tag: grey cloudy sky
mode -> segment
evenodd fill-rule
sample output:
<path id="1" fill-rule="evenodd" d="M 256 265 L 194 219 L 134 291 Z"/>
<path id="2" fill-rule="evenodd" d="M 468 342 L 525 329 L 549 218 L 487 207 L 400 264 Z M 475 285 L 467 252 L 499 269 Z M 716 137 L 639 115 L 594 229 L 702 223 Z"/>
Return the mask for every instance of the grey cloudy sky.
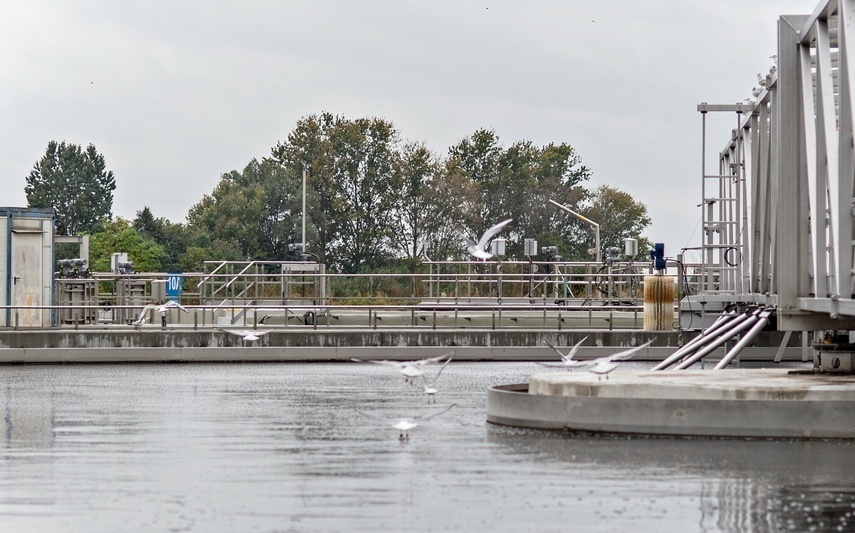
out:
<path id="1" fill-rule="evenodd" d="M 776 27 L 779 14 L 810 14 L 817 3 L 811 0 L 577 0 L 432 0 L 148 1 L 144 2 L 11 0 L 0 7 L 0 118 L 0 182 L 3 205 L 25 206 L 24 179 L 51 140 L 95 145 L 117 177 L 113 214 L 130 219 L 147 204 L 156 215 L 183 222 L 190 207 L 213 189 L 222 174 L 268 155 L 302 117 L 326 111 L 352 118 L 375 115 L 392 121 L 406 140 L 423 141 L 438 154 L 479 128 L 493 128 L 505 145 L 526 138 L 538 144 L 569 142 L 593 171 L 591 186 L 607 184 L 621 188 L 647 204 L 654 223 L 645 236 L 666 243 L 666 254 L 699 243 L 701 126 L 697 103 L 733 103 L 749 97 L 758 72 L 767 73 L 776 49 Z M 711 146 L 717 151 L 725 144 L 736 118 L 710 119 Z"/>

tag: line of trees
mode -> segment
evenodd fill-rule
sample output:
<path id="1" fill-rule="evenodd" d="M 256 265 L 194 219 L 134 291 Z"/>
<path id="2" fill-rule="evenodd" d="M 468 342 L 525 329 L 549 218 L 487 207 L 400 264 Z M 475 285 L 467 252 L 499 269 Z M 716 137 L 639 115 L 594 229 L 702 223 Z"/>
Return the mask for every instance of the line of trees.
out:
<path id="1" fill-rule="evenodd" d="M 104 159 L 91 144 L 86 150 L 54 141 L 28 177 L 26 189 L 29 206 L 57 208 L 57 219 L 69 234 L 92 234 L 92 269 L 98 270 L 114 251 L 127 251 L 141 269 L 199 271 L 204 260 L 292 260 L 289 244 L 301 242 L 302 214 L 302 173 L 307 173 L 307 249 L 334 272 L 355 273 L 392 268 L 416 269 L 422 260 L 464 259 L 461 232 L 476 239 L 484 229 L 507 217 L 515 220 L 505 231 L 508 257 L 521 257 L 523 238 L 534 238 L 542 245 L 555 245 L 566 260 L 590 260 L 595 238 L 588 226 L 548 204 L 551 198 L 600 223 L 602 246 L 622 246 L 624 237 L 638 237 L 651 222 L 645 206 L 624 192 L 606 185 L 590 191 L 584 187 L 592 173 L 571 145 L 564 143 L 539 146 L 525 139 L 504 147 L 493 130 L 480 129 L 449 148 L 442 157 L 421 143 L 403 140 L 391 121 L 379 118 L 350 118 L 325 113 L 306 116 L 262 159 L 252 159 L 243 170 L 224 173 L 215 188 L 191 208 L 184 224 L 156 217 L 147 205 L 137 212 L 134 221 L 112 220 L 113 174 L 104 169 Z M 65 176 L 64 169 L 73 169 L 73 180 L 88 193 L 72 197 L 65 193 L 71 178 Z"/>

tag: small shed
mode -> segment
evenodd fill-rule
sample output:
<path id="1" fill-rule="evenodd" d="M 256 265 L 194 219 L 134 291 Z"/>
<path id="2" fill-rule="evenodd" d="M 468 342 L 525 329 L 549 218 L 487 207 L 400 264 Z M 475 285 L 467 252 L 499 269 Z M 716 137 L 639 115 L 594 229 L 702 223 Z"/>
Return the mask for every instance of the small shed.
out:
<path id="1" fill-rule="evenodd" d="M 53 257 L 55 213 L 53 209 L 12 207 L 0 207 L 0 259 L 3 273 L 0 278 L 0 325 L 8 327 L 31 327 L 50 326 L 52 322 L 52 314 L 50 309 L 39 309 L 38 306 L 51 306 L 53 301 L 52 291 L 54 272 Z"/>

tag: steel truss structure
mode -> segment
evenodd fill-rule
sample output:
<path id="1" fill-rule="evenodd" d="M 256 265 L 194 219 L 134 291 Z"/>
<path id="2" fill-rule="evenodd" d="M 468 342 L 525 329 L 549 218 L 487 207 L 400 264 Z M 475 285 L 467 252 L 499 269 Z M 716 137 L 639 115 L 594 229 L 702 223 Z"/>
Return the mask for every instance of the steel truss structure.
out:
<path id="1" fill-rule="evenodd" d="M 755 101 L 728 105 L 699 104 L 698 109 L 703 115 L 703 141 L 706 145 L 706 117 L 709 112 L 735 112 L 737 126 L 719 157 L 719 175 L 707 175 L 705 160 L 703 176 L 703 293 L 735 302 L 744 302 L 777 307 L 777 329 L 787 331 L 855 329 L 855 246 L 853 226 L 855 211 L 855 140 L 852 133 L 855 122 L 855 0 L 827 0 L 820 3 L 811 15 L 780 16 L 778 23 L 777 65 L 759 83 Z"/>

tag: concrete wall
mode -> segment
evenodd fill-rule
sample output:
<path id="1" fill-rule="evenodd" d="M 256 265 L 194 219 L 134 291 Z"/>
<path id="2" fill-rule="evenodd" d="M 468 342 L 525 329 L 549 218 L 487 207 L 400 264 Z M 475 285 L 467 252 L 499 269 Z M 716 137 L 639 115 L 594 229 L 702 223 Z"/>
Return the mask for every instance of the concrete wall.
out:
<path id="1" fill-rule="evenodd" d="M 125 328 L 77 329 L 61 328 L 30 330 L 0 329 L 0 362 L 98 361 L 102 360 L 119 361 L 327 360 L 374 359 L 416 359 L 454 351 L 457 360 L 554 361 L 557 355 L 543 343 L 548 341 L 558 346 L 570 346 L 587 336 L 586 345 L 580 348 L 578 356 L 583 359 L 610 354 L 616 347 L 640 344 L 653 338 L 653 345 L 637 355 L 636 360 L 662 360 L 698 333 L 623 331 L 583 331 L 516 330 L 512 331 L 403 329 L 397 330 L 344 330 L 297 328 L 273 330 L 254 345 L 245 343 L 240 337 L 215 329 L 153 329 L 139 331 Z M 743 359 L 772 360 L 777 352 L 778 335 L 765 338 L 772 346 L 749 348 L 742 355 Z M 792 341 L 784 356 L 788 360 L 801 360 L 802 350 Z M 720 350 L 710 355 L 711 359 L 720 358 L 724 352 Z"/>

